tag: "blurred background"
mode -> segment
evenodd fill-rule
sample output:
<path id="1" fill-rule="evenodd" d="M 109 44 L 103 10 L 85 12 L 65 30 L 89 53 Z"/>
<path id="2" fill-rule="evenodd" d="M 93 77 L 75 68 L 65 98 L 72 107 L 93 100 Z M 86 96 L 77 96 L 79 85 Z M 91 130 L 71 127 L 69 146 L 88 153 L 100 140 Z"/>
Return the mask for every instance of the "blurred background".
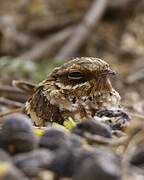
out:
<path id="1" fill-rule="evenodd" d="M 112 79 L 113 84 L 122 97 L 122 103 L 130 109 L 140 113 L 144 113 L 144 30 L 144 0 L 72 0 L 0 0 L 0 96 L 24 102 L 29 97 L 21 92 L 20 92 L 11 86 L 11 80 L 18 79 L 36 83 L 46 78 L 48 74 L 52 69 L 73 57 L 88 56 L 97 57 L 106 60 L 117 73 L 117 76 Z"/>

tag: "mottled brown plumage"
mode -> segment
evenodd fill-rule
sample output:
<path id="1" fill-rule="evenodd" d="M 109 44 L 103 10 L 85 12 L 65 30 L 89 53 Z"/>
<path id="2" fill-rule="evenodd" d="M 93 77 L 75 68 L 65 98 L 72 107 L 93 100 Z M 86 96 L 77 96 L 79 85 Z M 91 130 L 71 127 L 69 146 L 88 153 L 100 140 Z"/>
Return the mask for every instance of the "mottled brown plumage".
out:
<path id="1" fill-rule="evenodd" d="M 120 97 L 118 93 L 113 89 L 111 83 L 109 79 L 109 75 L 114 73 L 106 62 L 100 59 L 96 58 L 86 57 L 76 58 L 61 66 L 62 67 L 55 68 L 51 74 L 49 74 L 48 78 L 42 82 L 36 87 L 34 92 L 30 99 L 27 102 L 25 107 L 27 114 L 29 114 L 32 119 L 37 126 L 45 126 L 47 122 L 56 122 L 62 124 L 64 120 L 70 117 L 76 120 L 80 121 L 88 119 L 93 117 L 101 110 L 108 109 L 112 109 L 113 107 L 118 108 L 119 106 Z"/>

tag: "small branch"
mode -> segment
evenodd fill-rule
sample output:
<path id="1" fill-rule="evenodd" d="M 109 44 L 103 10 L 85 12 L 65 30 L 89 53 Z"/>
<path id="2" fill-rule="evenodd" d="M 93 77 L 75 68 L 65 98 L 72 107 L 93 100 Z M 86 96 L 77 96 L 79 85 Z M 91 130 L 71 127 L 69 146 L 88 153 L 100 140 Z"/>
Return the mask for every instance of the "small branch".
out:
<path id="1" fill-rule="evenodd" d="M 126 136 L 122 137 L 117 140 L 112 139 L 108 138 L 98 135 L 92 135 L 89 133 L 85 133 L 84 135 L 86 139 L 88 142 L 88 143 L 92 144 L 96 144 L 94 143 L 98 144 L 110 146 L 115 147 L 125 144 L 128 140 L 129 139 L 128 136 Z"/>
<path id="2" fill-rule="evenodd" d="M 68 28 L 61 31 L 55 34 L 50 36 L 49 38 L 49 36 L 44 40 L 43 40 L 37 44 L 30 50 L 27 52 L 23 54 L 19 57 L 18 58 L 26 60 L 28 59 L 33 60 L 37 60 L 45 56 L 46 55 L 48 56 L 54 49 L 58 48 L 58 46 L 66 40 L 72 33 L 73 27 L 68 27 Z"/>
<path id="3" fill-rule="evenodd" d="M 144 114 L 139 113 L 135 112 L 132 112 L 128 111 L 128 114 L 133 117 L 140 118 L 138 119 L 143 121 L 144 119 Z"/>
<path id="4" fill-rule="evenodd" d="M 8 93 L 15 93 L 24 94 L 24 92 L 13 87 L 8 85 L 0 85 L 0 94 L 1 92 Z"/>
<path id="5" fill-rule="evenodd" d="M 94 1 L 91 6 L 91 7 L 85 16 L 83 20 L 78 26 L 78 27 L 74 29 L 73 33 L 70 39 L 63 47 L 57 55 L 56 58 L 61 59 L 70 57 L 74 55 L 80 48 L 88 39 L 88 38 L 91 34 L 92 31 L 96 25 L 98 25 L 99 22 L 101 18 L 104 13 L 106 8 L 109 1 L 110 0 L 94 0 Z"/>
<path id="6" fill-rule="evenodd" d="M 127 85 L 128 84 L 132 84 L 144 79 L 144 67 L 136 71 L 129 75 L 128 76 L 126 80 Z"/>
<path id="7" fill-rule="evenodd" d="M 0 98 L 0 105 L 11 107 L 17 107 L 15 108 L 22 107 L 24 106 L 24 104 L 16 101 L 11 100 L 1 97 Z"/>
<path id="8" fill-rule="evenodd" d="M 0 120 L 1 122 L 1 118 L 5 118 L 4 117 L 15 113 L 22 112 L 23 112 L 24 108 L 22 106 L 21 108 L 17 108 L 7 112 L 1 113 L 0 114 Z M 2 119 L 2 120 L 3 120 L 4 119 Z"/>
<path id="9" fill-rule="evenodd" d="M 22 91 L 11 86 L 5 85 L 0 85 L 0 96 L 7 97 L 8 97 L 15 100 L 17 99 L 20 100 L 25 101 L 29 98 L 29 94 Z"/>

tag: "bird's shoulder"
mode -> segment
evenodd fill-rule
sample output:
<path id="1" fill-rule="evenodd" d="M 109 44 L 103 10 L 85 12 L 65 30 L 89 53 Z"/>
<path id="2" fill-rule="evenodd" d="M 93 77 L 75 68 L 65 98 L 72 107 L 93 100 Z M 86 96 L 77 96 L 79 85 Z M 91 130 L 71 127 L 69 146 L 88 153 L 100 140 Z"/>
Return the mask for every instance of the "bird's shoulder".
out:
<path id="1" fill-rule="evenodd" d="M 51 101 L 50 97 L 45 94 L 46 91 L 45 91 L 43 86 L 38 86 L 40 87 L 37 87 L 34 93 L 27 102 L 25 106 L 26 112 L 30 115 L 34 122 L 37 126 L 44 126 L 45 124 L 45 122 L 53 122 L 55 121 L 61 123 L 60 121 L 63 120 L 60 117 L 60 110 L 58 106 L 58 105 L 51 103 Z"/>

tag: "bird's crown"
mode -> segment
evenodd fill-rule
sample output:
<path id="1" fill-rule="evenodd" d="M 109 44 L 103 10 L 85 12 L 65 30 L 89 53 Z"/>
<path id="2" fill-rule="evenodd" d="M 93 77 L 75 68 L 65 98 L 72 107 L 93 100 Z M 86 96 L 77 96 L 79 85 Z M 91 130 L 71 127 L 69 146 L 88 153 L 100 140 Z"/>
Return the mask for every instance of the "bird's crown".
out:
<path id="1" fill-rule="evenodd" d="M 91 79 L 104 77 L 109 74 L 114 74 L 114 71 L 111 70 L 109 66 L 109 64 L 102 60 L 97 58 L 87 57 L 83 57 L 79 58 L 75 58 L 59 67 L 54 69 L 52 73 L 49 75 L 48 79 L 59 80 L 65 84 L 69 84 L 73 83 L 76 84 L 85 82 Z"/>

